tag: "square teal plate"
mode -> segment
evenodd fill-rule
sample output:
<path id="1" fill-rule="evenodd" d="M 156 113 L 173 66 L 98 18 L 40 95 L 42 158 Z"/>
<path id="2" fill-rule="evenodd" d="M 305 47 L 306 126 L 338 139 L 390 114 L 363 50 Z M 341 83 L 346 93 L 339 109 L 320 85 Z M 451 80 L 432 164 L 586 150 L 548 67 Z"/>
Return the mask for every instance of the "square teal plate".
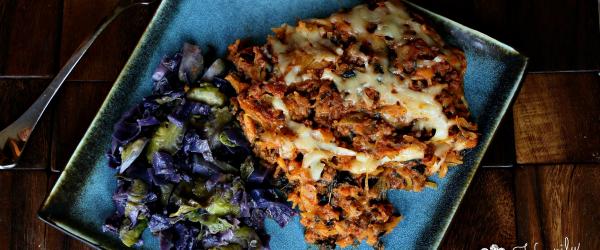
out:
<path id="1" fill-rule="evenodd" d="M 39 217 L 46 222 L 83 241 L 98 248 L 119 249 L 123 247 L 115 236 L 102 232 L 101 227 L 104 221 L 114 210 L 111 196 L 116 186 L 115 171 L 107 166 L 106 152 L 110 143 L 113 124 L 119 119 L 122 113 L 151 93 L 151 76 L 155 67 L 163 56 L 177 51 L 185 40 L 214 48 L 218 56 L 224 55 L 227 45 L 239 38 L 249 38 L 259 43 L 263 43 L 271 28 L 286 23 L 294 23 L 299 19 L 315 17 L 325 17 L 341 8 L 349 8 L 361 2 L 356 0 L 233 0 L 229 1 L 163 0 L 151 22 L 92 123 L 39 212 Z M 426 18 L 449 43 L 465 50 L 468 65 L 465 80 L 465 92 L 472 114 L 481 134 L 479 145 L 466 153 L 463 165 L 452 168 L 444 179 L 434 178 L 438 185 L 438 189 L 427 189 L 422 192 L 390 191 L 388 197 L 404 218 L 393 232 L 382 238 L 387 249 L 432 249 L 437 248 L 501 120 L 517 91 L 528 60 L 512 48 L 476 31 L 409 3 L 412 9 Z M 270 246 L 274 249 L 305 249 L 314 247 L 306 244 L 303 239 L 303 230 L 297 217 L 284 228 L 280 228 L 272 221 L 266 221 L 267 232 L 272 236 Z M 146 230 L 143 236 L 143 248 L 158 249 L 158 241 Z M 370 249 L 364 242 L 358 249 Z"/>

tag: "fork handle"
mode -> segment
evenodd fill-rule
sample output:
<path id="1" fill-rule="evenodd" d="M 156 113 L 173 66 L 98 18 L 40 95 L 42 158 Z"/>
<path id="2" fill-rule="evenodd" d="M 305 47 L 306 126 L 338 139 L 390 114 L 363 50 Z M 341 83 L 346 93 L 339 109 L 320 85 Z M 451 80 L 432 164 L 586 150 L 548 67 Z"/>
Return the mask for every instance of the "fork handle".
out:
<path id="1" fill-rule="evenodd" d="M 53 98 L 69 75 L 83 56 L 91 46 L 93 43 L 106 28 L 124 9 L 122 8 L 116 8 L 111 15 L 104 18 L 94 33 L 88 36 L 75 51 L 73 54 L 40 96 L 15 122 L 16 123 L 22 125 L 20 127 L 24 129 L 27 128 L 33 129 L 41 117 L 43 113 Z"/>
<path id="2" fill-rule="evenodd" d="M 0 148 L 1 150 L 8 138 L 17 138 L 22 131 L 28 131 L 23 139 L 28 140 L 29 135 L 33 130 L 51 101 L 69 75 L 83 56 L 91 46 L 93 43 L 115 18 L 125 10 L 134 5 L 123 6 L 120 3 L 113 11 L 111 15 L 104 17 L 94 33 L 90 35 L 89 34 L 76 50 L 43 92 L 38 98 L 20 117 L 7 127 L 0 132 Z M 11 164 L 9 165 L 0 165 L 0 169 L 14 168 L 15 164 Z"/>

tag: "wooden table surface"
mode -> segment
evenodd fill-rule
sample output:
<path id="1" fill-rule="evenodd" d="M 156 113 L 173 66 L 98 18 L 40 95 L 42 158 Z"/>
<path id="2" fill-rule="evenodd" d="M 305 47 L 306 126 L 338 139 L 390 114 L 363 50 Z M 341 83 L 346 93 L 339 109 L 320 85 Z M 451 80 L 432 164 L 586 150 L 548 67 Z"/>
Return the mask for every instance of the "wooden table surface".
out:
<path id="1" fill-rule="evenodd" d="M 432 10 L 505 42 L 530 57 L 530 65 L 520 93 L 509 114 L 505 118 L 484 160 L 484 167 L 478 171 L 441 245 L 440 249 L 479 249 L 496 244 L 507 249 L 527 243 L 530 250 L 537 243 L 537 249 L 566 249 L 565 236 L 569 246 L 581 249 L 600 249 L 600 55 L 599 1 L 590 0 L 413 0 Z M 65 84 L 34 132 L 19 169 L 0 172 L 0 249 L 85 249 L 89 247 L 46 225 L 35 217 L 37 210 L 81 138 L 152 16 L 156 6 L 132 9 L 117 19 L 97 41 Z M 70 0 L 0 0 L 0 128 L 9 124 L 34 101 L 85 36 L 92 31 L 101 18 L 109 13 L 116 0 L 96 1 Z"/>

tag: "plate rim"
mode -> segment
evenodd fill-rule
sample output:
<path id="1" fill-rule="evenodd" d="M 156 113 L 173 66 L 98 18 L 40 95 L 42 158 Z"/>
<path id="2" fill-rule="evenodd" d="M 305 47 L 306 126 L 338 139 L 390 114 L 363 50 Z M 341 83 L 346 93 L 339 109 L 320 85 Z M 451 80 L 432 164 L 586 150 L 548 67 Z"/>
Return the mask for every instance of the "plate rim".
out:
<path id="1" fill-rule="evenodd" d="M 170 0 L 163 0 L 157 8 L 130 56 L 121 70 L 112 87 L 97 112 L 60 175 L 37 212 L 37 217 L 49 225 L 70 236 L 75 238 L 96 249 L 106 249 L 103 245 L 95 243 L 94 239 L 74 228 L 53 219 L 49 209 L 53 206 L 54 197 L 61 188 L 69 171 L 73 171 L 73 163 L 80 156 L 82 149 L 92 138 L 92 130 L 97 129 L 99 122 L 102 118 L 102 114 L 110 107 L 108 102 L 119 90 L 119 86 L 126 84 L 122 81 L 128 73 L 128 69 L 140 58 L 144 52 L 141 48 L 151 42 L 150 36 L 161 23 L 161 19 L 169 14 L 168 7 L 178 1 Z M 402 0 L 406 5 L 433 16 L 437 16 L 440 20 L 482 39 L 487 41 L 496 46 L 512 58 L 518 59 L 518 71 L 514 76 L 516 77 L 507 95 L 508 99 L 502 102 L 498 115 L 491 120 L 490 135 L 487 140 L 481 141 L 481 152 L 475 156 L 473 164 L 467 174 L 465 183 L 460 186 L 457 196 L 452 203 L 449 212 L 449 216 L 441 222 L 441 233 L 437 234 L 435 239 L 430 247 L 436 250 L 445 236 L 448 228 L 454 217 L 458 208 L 462 202 L 466 192 L 471 185 L 474 176 L 480 167 L 481 161 L 497 131 L 499 125 L 509 108 L 516 100 L 516 96 L 522 85 L 528 63 L 529 58 L 508 45 L 497 40 L 479 31 L 463 25 L 444 16 L 428 10 L 416 4 L 406 0 Z"/>
<path id="2" fill-rule="evenodd" d="M 511 57 L 521 61 L 518 67 L 518 73 L 515 74 L 516 78 L 513 83 L 513 85 L 508 93 L 508 99 L 503 101 L 498 115 L 492 119 L 492 125 L 490 129 L 490 135 L 485 141 L 481 142 L 481 151 L 476 157 L 472 168 L 468 171 L 466 180 L 464 184 L 460 186 L 457 196 L 450 209 L 449 217 L 443 220 L 441 225 L 442 229 L 440 234 L 436 235 L 436 238 L 432 245 L 431 249 L 438 249 L 443 239 L 446 235 L 449 226 L 453 220 L 456 213 L 476 173 L 480 169 L 482 160 L 493 139 L 496 135 L 499 126 L 506 113 L 516 100 L 516 97 L 521 88 L 528 64 L 529 58 L 510 46 L 493 38 L 486 34 L 475 29 L 466 26 L 442 15 L 435 13 L 408 0 L 401 0 L 411 7 L 430 15 L 439 17 L 442 21 L 447 23 L 451 26 L 455 27 L 491 43 L 504 51 Z"/>
<path id="3" fill-rule="evenodd" d="M 94 242 L 92 238 L 67 225 L 62 224 L 58 221 L 52 219 L 49 209 L 52 206 L 53 198 L 63 184 L 67 172 L 70 171 L 77 156 L 78 158 L 83 147 L 91 138 L 91 133 L 96 127 L 103 114 L 108 107 L 108 100 L 115 95 L 119 88 L 118 87 L 123 84 L 123 79 L 127 74 L 128 70 L 136 60 L 144 52 L 140 49 L 151 40 L 149 35 L 160 23 L 160 19 L 167 14 L 167 7 L 175 2 L 174 0 L 161 0 L 152 17 L 134 48 L 131 54 L 115 80 L 113 85 L 106 96 L 86 131 L 74 150 L 67 163 L 41 205 L 37 212 L 37 218 L 56 229 L 96 249 L 108 249 Z"/>

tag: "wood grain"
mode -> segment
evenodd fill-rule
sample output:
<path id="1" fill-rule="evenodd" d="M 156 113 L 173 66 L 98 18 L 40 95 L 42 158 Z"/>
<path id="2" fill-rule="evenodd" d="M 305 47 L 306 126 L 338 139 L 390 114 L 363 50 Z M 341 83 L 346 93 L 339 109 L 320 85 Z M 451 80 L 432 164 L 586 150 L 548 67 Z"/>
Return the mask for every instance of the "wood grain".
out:
<path id="1" fill-rule="evenodd" d="M 521 164 L 542 163 L 587 163 L 600 162 L 600 97 L 600 77 L 595 73 L 550 73 L 548 74 L 530 74 L 526 77 L 513 109 L 517 158 L 517 162 Z"/>
<path id="2" fill-rule="evenodd" d="M 49 81 L 48 79 L 0 79 L 0 107 L 2 107 L 2 112 L 0 112 L 0 128 L 4 128 L 10 124 L 15 120 L 33 103 L 46 87 Z M 44 169 L 49 167 L 50 134 L 52 127 L 51 120 L 53 113 L 53 106 L 51 105 L 46 111 L 44 115 L 31 135 L 26 147 L 21 156 L 20 162 L 16 168 L 23 169 Z"/>
<path id="3" fill-rule="evenodd" d="M 565 247 L 564 240 L 567 236 L 573 247 L 581 242 L 581 249 L 600 249 L 600 238 L 597 233 L 600 232 L 600 210 L 597 205 L 600 204 L 600 185 L 598 181 L 600 178 L 600 172 L 597 167 L 600 165 L 561 165 L 559 166 L 543 166 L 538 169 L 538 174 L 540 193 L 542 225 L 542 229 L 547 246 L 558 248 L 561 244 Z"/>
<path id="4" fill-rule="evenodd" d="M 114 81 L 133 50 L 153 14 L 157 4 L 153 4 L 149 6 L 136 6 L 121 14 L 104 32 L 96 41 L 70 76 L 70 80 L 85 80 Z M 118 0 L 97 1 L 65 0 L 64 5 L 61 42 L 60 59 L 61 64 L 65 62 L 86 36 L 94 32 L 101 19 L 110 14 Z"/>
<path id="5" fill-rule="evenodd" d="M 0 0 L 0 75 L 49 75 L 54 74 L 57 68 L 58 58 L 59 36 L 60 36 L 61 0 L 38 0 L 34 1 L 12 0 Z"/>
<path id="6" fill-rule="evenodd" d="M 539 221 L 540 225 L 537 229 L 531 230 L 525 234 L 519 234 L 519 242 L 529 242 L 530 247 L 542 238 L 544 249 L 565 249 L 567 245 L 564 238 L 568 236 L 569 248 L 576 247 L 580 244 L 580 249 L 600 249 L 600 239 L 597 234 L 600 230 L 600 211 L 597 206 L 600 202 L 599 184 L 600 176 L 599 165 L 568 164 L 570 165 L 555 165 L 529 166 L 516 171 L 517 179 L 523 179 L 516 187 L 518 201 L 529 205 L 534 204 L 538 208 L 517 210 L 517 217 L 520 225 L 519 229 L 526 227 L 534 229 L 528 220 Z M 527 184 L 537 186 L 537 192 L 529 192 Z M 540 244 L 537 249 L 542 249 Z"/>
<path id="7" fill-rule="evenodd" d="M 45 224 L 36 218 L 36 213 L 46 194 L 47 188 L 47 177 L 45 171 L 0 171 L 0 182 L 2 186 L 0 193 L 1 197 L 0 202 L 0 225 L 0 249 L 36 249 L 43 248 L 44 244 L 44 238 Z"/>
<path id="8" fill-rule="evenodd" d="M 104 100 L 108 92 L 112 86 L 112 82 L 66 82 L 62 92 L 57 97 L 56 109 L 61 112 L 54 117 L 52 136 L 51 165 L 52 170 L 57 171 L 62 170 L 86 131 Z"/>
<path id="9" fill-rule="evenodd" d="M 522 245 L 526 244 L 531 248 L 537 243 L 538 249 L 544 249 L 544 242 L 541 223 L 539 200 L 539 191 L 535 166 L 518 166 L 515 170 L 515 201 L 518 205 L 515 208 L 517 231 L 518 245 Z"/>
<path id="10" fill-rule="evenodd" d="M 500 246 L 514 246 L 517 240 L 514 207 L 515 209 L 513 186 L 513 169 L 480 169 L 476 175 L 449 227 L 439 249 L 480 249 L 485 247 L 489 248 L 491 244 L 497 244 Z"/>
<path id="11" fill-rule="evenodd" d="M 6 171 L 4 172 L 0 172 L 0 197 L 4 197 L 0 200 L 0 225 L 10 225 L 12 216 L 11 217 L 12 211 L 10 208 L 11 206 L 11 200 L 5 197 L 10 197 L 12 189 L 8 188 L 12 186 L 13 177 L 14 173 Z M 2 226 L 0 229 L 0 248 L 6 249 L 8 244 L 10 244 L 12 227 L 8 226 Z"/>
<path id="12" fill-rule="evenodd" d="M 432 11 L 440 14 L 476 30 L 480 31 L 513 47 L 530 58 L 529 71 L 576 70 L 600 70 L 600 45 L 600 31 L 597 1 L 587 0 L 572 0 L 568 1 L 552 0 L 508 0 L 504 1 L 482 0 L 415 0 L 414 2 L 423 6 Z"/>

